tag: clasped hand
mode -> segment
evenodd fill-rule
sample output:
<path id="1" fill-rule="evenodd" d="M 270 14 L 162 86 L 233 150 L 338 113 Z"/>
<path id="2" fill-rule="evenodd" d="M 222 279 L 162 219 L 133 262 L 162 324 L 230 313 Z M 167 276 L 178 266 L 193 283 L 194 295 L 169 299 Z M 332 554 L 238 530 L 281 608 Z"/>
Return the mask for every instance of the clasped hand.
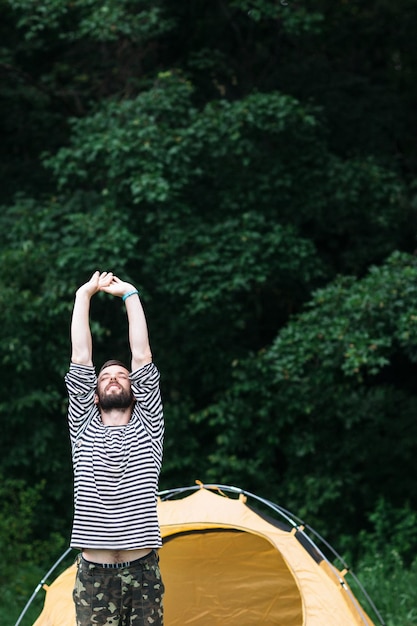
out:
<path id="1" fill-rule="evenodd" d="M 103 272 L 95 271 L 89 281 L 80 287 L 78 291 L 87 293 L 90 297 L 99 291 L 103 291 L 112 295 L 121 297 L 125 294 L 135 289 L 135 287 L 130 283 L 125 282 L 121 280 L 111 272 Z"/>

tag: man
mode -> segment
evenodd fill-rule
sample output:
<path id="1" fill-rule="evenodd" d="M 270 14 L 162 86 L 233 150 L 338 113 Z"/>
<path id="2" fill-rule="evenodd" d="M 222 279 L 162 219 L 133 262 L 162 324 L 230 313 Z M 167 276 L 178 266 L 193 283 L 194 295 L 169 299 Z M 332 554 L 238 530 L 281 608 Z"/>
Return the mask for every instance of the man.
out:
<path id="1" fill-rule="evenodd" d="M 144 625 L 163 626 L 162 601 L 164 590 L 158 565 L 157 550 L 161 544 L 156 505 L 156 494 L 161 463 L 164 427 L 159 385 L 159 373 L 152 361 L 146 321 L 138 293 L 134 286 L 107 272 L 95 272 L 89 281 L 76 291 L 71 327 L 72 352 L 70 369 L 65 378 L 69 396 L 68 414 L 74 473 L 74 515 L 70 546 L 80 548 L 74 592 L 77 626 L 140 626 Z M 122 298 L 126 306 L 131 354 L 131 372 L 119 361 L 106 361 L 96 378 L 92 357 L 92 340 L 89 319 L 91 297 L 100 291 Z"/>

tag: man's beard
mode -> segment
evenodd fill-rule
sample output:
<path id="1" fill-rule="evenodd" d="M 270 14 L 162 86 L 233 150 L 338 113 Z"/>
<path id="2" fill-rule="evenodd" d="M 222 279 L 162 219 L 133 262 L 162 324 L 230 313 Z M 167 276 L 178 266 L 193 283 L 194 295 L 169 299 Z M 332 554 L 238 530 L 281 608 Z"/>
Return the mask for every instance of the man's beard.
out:
<path id="1" fill-rule="evenodd" d="M 114 409 L 126 409 L 130 407 L 134 399 L 131 391 L 127 391 L 123 389 L 117 394 L 107 394 L 97 393 L 99 402 L 98 403 L 99 408 L 104 411 L 108 411 Z"/>

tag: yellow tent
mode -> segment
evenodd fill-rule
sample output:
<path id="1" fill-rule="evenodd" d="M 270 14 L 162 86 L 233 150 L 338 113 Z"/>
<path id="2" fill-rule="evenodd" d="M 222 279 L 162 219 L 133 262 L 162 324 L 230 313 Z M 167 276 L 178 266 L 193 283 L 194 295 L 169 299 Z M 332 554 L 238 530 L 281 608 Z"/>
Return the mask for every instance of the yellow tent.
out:
<path id="1" fill-rule="evenodd" d="M 253 496 L 233 487 L 201 487 L 162 492 L 158 507 L 163 543 L 160 553 L 160 565 L 166 589 L 165 598 L 165 626 L 375 626 L 354 596 L 345 579 L 346 571 L 340 571 L 329 562 L 308 535 L 301 524 L 277 506 L 262 500 L 280 514 L 280 521 L 261 514 L 248 505 L 247 496 Z M 33 626 L 74 626 L 75 620 L 71 594 L 75 575 L 75 567 L 71 566 L 48 588 L 43 611 Z M 239 497 L 224 496 L 225 489 Z M 377 614 L 380 624 L 384 623 Z"/>

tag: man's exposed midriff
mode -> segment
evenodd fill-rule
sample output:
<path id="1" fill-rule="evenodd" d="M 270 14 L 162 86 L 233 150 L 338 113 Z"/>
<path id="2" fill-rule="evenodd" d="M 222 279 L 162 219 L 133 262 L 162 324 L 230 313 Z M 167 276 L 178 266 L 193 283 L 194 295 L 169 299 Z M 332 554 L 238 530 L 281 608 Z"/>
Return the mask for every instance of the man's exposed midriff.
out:
<path id="1" fill-rule="evenodd" d="M 153 550 L 150 548 L 142 548 L 144 549 L 124 550 L 96 549 L 83 549 L 82 554 L 87 561 L 99 564 L 118 563 L 131 562 L 141 558 L 148 554 Z"/>

